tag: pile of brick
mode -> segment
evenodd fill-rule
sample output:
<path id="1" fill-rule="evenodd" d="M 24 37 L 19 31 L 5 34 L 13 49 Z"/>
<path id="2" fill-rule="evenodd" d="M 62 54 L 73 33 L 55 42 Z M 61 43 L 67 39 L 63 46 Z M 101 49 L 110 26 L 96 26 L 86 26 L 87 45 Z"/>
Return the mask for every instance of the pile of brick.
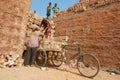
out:
<path id="1" fill-rule="evenodd" d="M 81 0 L 78 2 L 73 6 L 69 8 L 68 7 L 68 12 L 76 12 L 74 13 L 78 12 L 87 11 L 85 10 L 93 9 L 103 6 L 111 4 L 116 2 L 120 2 L 120 0 Z"/>
<path id="2" fill-rule="evenodd" d="M 0 68 L 11 67 L 15 66 L 19 66 L 22 65 L 23 61 L 21 57 L 22 57 L 23 48 L 24 42 L 25 32 L 25 28 L 27 19 L 28 11 L 29 13 L 30 3 L 32 1 L 28 0 L 7 0 L 9 1 L 4 0 L 0 0 Z"/>
<path id="3" fill-rule="evenodd" d="M 20 64 L 24 61 L 21 59 L 20 60 L 20 55 L 16 54 L 15 54 L 9 53 L 11 54 L 1 54 L 0 57 L 0 68 L 10 67 L 21 66 L 23 64 Z"/>
<path id="4" fill-rule="evenodd" d="M 52 20 L 48 20 L 51 26 L 52 27 L 51 32 L 48 37 L 49 38 L 43 38 L 43 40 L 42 40 L 40 45 L 40 49 L 51 50 L 55 50 L 59 51 L 63 48 L 61 48 L 62 45 L 66 45 L 68 40 L 68 37 L 67 36 L 63 36 L 55 37 L 55 25 L 53 21 Z"/>
<path id="5" fill-rule="evenodd" d="M 28 20 L 26 28 L 27 32 L 26 30 L 26 36 L 30 36 L 31 30 L 32 32 L 31 26 L 33 23 L 39 26 L 40 26 L 41 20 L 39 17 L 38 15 L 37 17 L 37 14 L 33 12 L 31 12 L 30 14 L 29 12 L 28 19 Z"/>

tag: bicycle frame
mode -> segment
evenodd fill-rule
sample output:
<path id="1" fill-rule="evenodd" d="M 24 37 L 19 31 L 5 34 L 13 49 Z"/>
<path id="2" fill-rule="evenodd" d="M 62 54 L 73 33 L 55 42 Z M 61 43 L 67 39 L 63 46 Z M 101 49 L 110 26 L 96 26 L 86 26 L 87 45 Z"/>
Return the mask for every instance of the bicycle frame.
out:
<path id="1" fill-rule="evenodd" d="M 64 61 L 65 63 L 69 62 L 74 59 L 74 58 L 78 56 L 82 56 L 83 54 L 79 45 L 78 44 L 78 49 L 76 54 L 72 55 L 71 57 Z"/>

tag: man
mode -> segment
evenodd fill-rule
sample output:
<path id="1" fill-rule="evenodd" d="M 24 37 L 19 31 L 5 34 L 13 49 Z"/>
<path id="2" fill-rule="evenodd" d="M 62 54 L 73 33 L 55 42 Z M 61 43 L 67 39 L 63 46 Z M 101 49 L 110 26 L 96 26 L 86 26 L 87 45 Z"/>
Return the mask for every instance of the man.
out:
<path id="1" fill-rule="evenodd" d="M 29 65 L 33 66 L 35 62 L 36 52 L 37 54 L 37 49 L 39 46 L 39 36 L 43 36 L 43 32 L 42 34 L 39 30 L 39 27 L 35 24 L 34 24 L 32 26 L 31 25 L 32 31 L 27 42 L 27 51 L 25 63 L 26 66 Z"/>
<path id="2" fill-rule="evenodd" d="M 55 18 L 56 16 L 56 15 L 59 11 L 59 6 L 58 8 L 57 4 L 56 2 L 53 8 L 52 8 L 54 16 Z"/>
<path id="3" fill-rule="evenodd" d="M 47 7 L 47 13 L 46 16 L 47 14 L 47 19 L 49 19 L 51 14 L 51 2 L 49 2 L 49 5 Z"/>
<path id="4" fill-rule="evenodd" d="M 48 37 L 50 33 L 52 28 L 50 24 L 47 19 L 44 18 L 41 22 L 40 26 L 43 27 L 45 38 L 49 38 Z"/>

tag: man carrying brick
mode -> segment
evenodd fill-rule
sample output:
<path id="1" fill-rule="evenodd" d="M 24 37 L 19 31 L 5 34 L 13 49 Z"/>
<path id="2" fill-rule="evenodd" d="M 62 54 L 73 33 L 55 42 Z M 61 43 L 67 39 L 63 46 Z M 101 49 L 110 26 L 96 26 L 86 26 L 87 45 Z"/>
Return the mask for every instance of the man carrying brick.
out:
<path id="1" fill-rule="evenodd" d="M 40 26 L 43 27 L 45 38 L 49 38 L 48 37 L 51 32 L 52 27 L 51 26 L 48 20 L 44 18 L 41 23 Z"/>
<path id="2" fill-rule="evenodd" d="M 27 52 L 25 60 L 25 66 L 31 65 L 32 66 L 33 66 L 35 62 L 36 52 L 37 54 L 37 49 L 39 46 L 39 36 L 43 36 L 44 34 L 39 31 L 39 27 L 35 24 L 34 24 L 30 27 L 32 27 L 32 31 L 27 42 Z"/>

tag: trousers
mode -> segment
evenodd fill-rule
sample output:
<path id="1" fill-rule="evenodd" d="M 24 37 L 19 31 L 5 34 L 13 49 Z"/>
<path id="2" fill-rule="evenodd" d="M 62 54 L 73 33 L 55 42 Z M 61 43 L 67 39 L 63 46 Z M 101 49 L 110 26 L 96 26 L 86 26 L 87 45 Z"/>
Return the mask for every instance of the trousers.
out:
<path id="1" fill-rule="evenodd" d="M 37 47 L 28 47 L 27 50 L 27 52 L 25 56 L 25 65 L 34 65 L 35 64 L 35 60 L 37 52 Z"/>

